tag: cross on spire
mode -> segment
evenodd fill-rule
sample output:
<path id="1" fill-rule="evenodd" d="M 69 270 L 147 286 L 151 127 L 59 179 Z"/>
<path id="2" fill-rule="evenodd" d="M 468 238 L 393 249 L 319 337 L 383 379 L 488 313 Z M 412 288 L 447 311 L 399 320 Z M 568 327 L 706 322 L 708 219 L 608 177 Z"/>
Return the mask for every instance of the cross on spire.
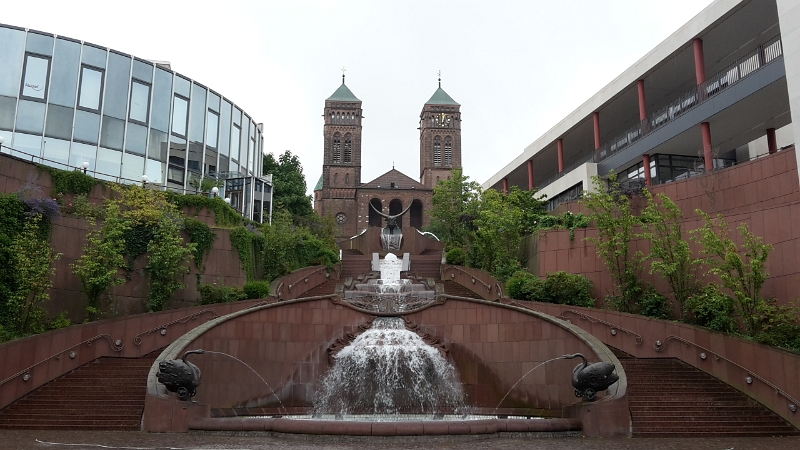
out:
<path id="1" fill-rule="evenodd" d="M 345 82 L 345 73 L 347 69 L 343 66 L 342 69 L 340 69 L 342 72 L 343 85 Z"/>
<path id="2" fill-rule="evenodd" d="M 438 76 L 439 88 L 441 88 L 441 70 L 438 71 Z"/>

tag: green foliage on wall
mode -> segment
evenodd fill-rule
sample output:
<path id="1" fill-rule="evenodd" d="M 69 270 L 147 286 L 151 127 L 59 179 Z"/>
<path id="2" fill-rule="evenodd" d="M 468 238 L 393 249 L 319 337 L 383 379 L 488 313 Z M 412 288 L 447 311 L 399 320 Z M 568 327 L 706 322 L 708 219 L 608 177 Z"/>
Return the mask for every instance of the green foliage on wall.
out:
<path id="1" fill-rule="evenodd" d="M 225 303 L 242 300 L 247 298 L 243 288 L 238 286 L 228 286 L 218 283 L 202 283 L 198 285 L 198 290 L 200 294 L 200 299 L 199 303 L 202 305 L 221 303 Z"/>
<path id="2" fill-rule="evenodd" d="M 162 311 L 175 291 L 186 287 L 182 280 L 189 271 L 187 264 L 197 246 L 193 243 L 184 243 L 180 233 L 182 218 L 177 214 L 164 214 L 160 219 L 147 249 L 148 253 L 148 263 L 145 270 L 149 278 L 149 300 L 146 306 L 148 311 Z"/>
<path id="3" fill-rule="evenodd" d="M 16 238 L 23 229 L 25 216 L 25 205 L 15 194 L 0 194 L 0 261 L 3 261 L 4 266 L 0 273 L 0 328 L 13 329 L 15 318 L 14 312 L 9 309 L 9 301 L 17 290 L 18 283 L 15 260 L 13 254 L 12 246 Z"/>
<path id="4" fill-rule="evenodd" d="M 100 181 L 95 178 L 85 174 L 80 170 L 62 170 L 43 165 L 37 165 L 39 170 L 50 174 L 52 182 L 51 195 L 62 194 L 79 194 L 88 195 L 91 191 Z"/>
<path id="5" fill-rule="evenodd" d="M 220 227 L 234 227 L 242 225 L 243 220 L 240 214 L 220 197 L 212 198 L 202 195 L 186 195 L 170 192 L 166 192 L 167 200 L 182 210 L 184 207 L 195 208 L 192 214 L 197 215 L 201 209 L 205 208 L 214 212 L 216 225 Z"/>
<path id="6" fill-rule="evenodd" d="M 506 287 L 511 298 L 517 299 L 586 307 L 595 307 L 595 299 L 591 296 L 592 282 L 581 274 L 571 274 L 561 271 L 550 274 L 543 280 L 537 276 L 521 269 L 506 281 Z"/>
<path id="7" fill-rule="evenodd" d="M 248 282 L 244 285 L 243 290 L 245 294 L 247 299 L 258 299 L 267 298 L 270 293 L 270 282 L 261 280 L 256 281 L 252 281 Z"/>
<path id="8" fill-rule="evenodd" d="M 216 235 L 209 226 L 199 220 L 188 217 L 184 218 L 184 228 L 189 238 L 189 242 L 195 244 L 196 247 L 193 255 L 195 266 L 202 272 L 204 272 L 204 266 L 203 261 L 205 257 L 210 251 L 213 245 Z"/>

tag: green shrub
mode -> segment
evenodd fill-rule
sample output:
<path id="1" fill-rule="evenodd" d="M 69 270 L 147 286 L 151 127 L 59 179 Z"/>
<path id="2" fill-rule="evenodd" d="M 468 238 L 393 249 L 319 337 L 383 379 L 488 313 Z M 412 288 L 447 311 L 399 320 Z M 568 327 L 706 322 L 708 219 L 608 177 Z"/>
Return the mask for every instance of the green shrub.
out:
<path id="1" fill-rule="evenodd" d="M 203 305 L 218 303 L 224 303 L 243 300 L 247 297 L 242 287 L 236 286 L 227 286 L 222 284 L 212 283 L 202 283 L 198 285 L 198 290 L 200 294 L 200 304 Z"/>
<path id="2" fill-rule="evenodd" d="M 270 282 L 266 281 L 249 281 L 244 285 L 243 289 L 246 299 L 260 299 L 269 297 L 270 291 Z"/>
<path id="3" fill-rule="evenodd" d="M 185 231 L 189 238 L 189 242 L 196 244 L 196 248 L 194 252 L 194 260 L 195 266 L 203 272 L 204 270 L 203 260 L 210 251 L 213 245 L 216 235 L 209 226 L 199 220 L 188 217 L 186 217 L 183 223 Z"/>
<path id="4" fill-rule="evenodd" d="M 52 183 L 51 194 L 55 196 L 57 193 L 66 194 L 70 193 L 88 195 L 94 187 L 100 181 L 95 178 L 85 174 L 80 170 L 71 170 L 67 171 L 42 165 L 38 165 L 39 170 L 50 173 Z"/>
<path id="5" fill-rule="evenodd" d="M 660 319 L 672 319 L 672 312 L 665 296 L 661 294 L 649 285 L 644 288 L 639 301 L 640 314 L 648 317 Z"/>
<path id="6" fill-rule="evenodd" d="M 544 293 L 544 281 L 537 276 L 530 273 L 524 270 L 519 270 L 512 275 L 506 282 L 506 288 L 510 297 L 518 300 L 541 301 L 545 298 Z"/>
<path id="7" fill-rule="evenodd" d="M 446 258 L 447 264 L 455 265 L 459 265 L 463 266 L 466 259 L 466 255 L 463 249 L 459 247 L 457 247 L 450 250 L 446 252 Z"/>
<path id="8" fill-rule="evenodd" d="M 796 351 L 800 351 L 800 325 L 797 324 L 800 319 L 800 308 L 793 305 L 777 305 L 775 298 L 764 301 L 757 310 L 761 331 L 754 337 L 757 342 L 773 346 L 780 347 Z"/>
<path id="9" fill-rule="evenodd" d="M 718 286 L 714 284 L 709 284 L 687 300 L 685 304 L 687 310 L 693 318 L 692 323 L 715 331 L 724 332 L 734 332 L 736 327 L 735 321 L 733 317 L 735 310 L 733 298 L 721 292 Z"/>
<path id="10" fill-rule="evenodd" d="M 544 292 L 547 302 L 568 305 L 588 307 L 594 307 L 595 303 L 594 299 L 591 295 L 592 287 L 591 281 L 582 275 L 578 274 L 571 274 L 561 271 L 549 274 L 544 282 Z"/>

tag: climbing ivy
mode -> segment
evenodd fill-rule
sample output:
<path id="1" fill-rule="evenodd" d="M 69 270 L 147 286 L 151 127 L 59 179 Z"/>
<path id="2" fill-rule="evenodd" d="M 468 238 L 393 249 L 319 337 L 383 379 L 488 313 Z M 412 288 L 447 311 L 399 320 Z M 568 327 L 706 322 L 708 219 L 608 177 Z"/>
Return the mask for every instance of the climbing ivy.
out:
<path id="1" fill-rule="evenodd" d="M 265 244 L 263 236 L 244 227 L 240 226 L 232 230 L 230 234 L 231 243 L 237 250 L 245 272 L 247 281 L 259 279 L 257 276 L 261 268 L 257 266 L 257 261 L 261 263 L 261 255 Z"/>
<path id="2" fill-rule="evenodd" d="M 195 266 L 203 273 L 204 267 L 203 260 L 210 251 L 216 236 L 209 226 L 199 220 L 188 217 L 184 219 L 184 228 L 189 238 L 189 242 L 195 244 L 196 248 L 194 252 L 194 258 Z"/>
<path id="3" fill-rule="evenodd" d="M 220 197 L 212 198 L 202 195 L 186 195 L 170 192 L 166 192 L 166 196 L 169 201 L 181 209 L 185 207 L 194 208 L 193 215 L 197 215 L 201 209 L 205 208 L 214 212 L 216 225 L 222 227 L 234 227 L 242 225 L 243 221 L 240 214 Z"/>
<path id="4" fill-rule="evenodd" d="M 43 165 L 36 165 L 40 171 L 49 173 L 52 181 L 51 194 L 55 195 L 59 193 L 64 194 L 81 194 L 88 195 L 94 187 L 100 181 L 95 178 L 85 174 L 79 170 L 75 170 L 67 171 Z"/>
<path id="5" fill-rule="evenodd" d="M 146 306 L 148 311 L 161 311 L 177 289 L 183 289 L 187 285 L 181 280 L 189 271 L 187 265 L 196 249 L 196 244 L 191 243 L 185 244 L 180 234 L 181 220 L 180 216 L 176 214 L 164 214 L 160 220 L 148 247 L 149 258 L 145 271 L 149 277 L 149 300 Z"/>

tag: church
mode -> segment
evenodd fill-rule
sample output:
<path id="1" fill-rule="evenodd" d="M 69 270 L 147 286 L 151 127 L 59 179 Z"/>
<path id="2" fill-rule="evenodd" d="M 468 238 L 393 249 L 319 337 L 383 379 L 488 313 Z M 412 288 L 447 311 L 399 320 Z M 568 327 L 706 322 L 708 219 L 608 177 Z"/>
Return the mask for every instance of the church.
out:
<path id="1" fill-rule="evenodd" d="M 422 108 L 419 125 L 420 137 L 420 172 L 418 181 L 393 168 L 370 182 L 361 182 L 362 130 L 362 103 L 347 86 L 343 74 L 341 86 L 325 101 L 323 130 L 324 142 L 323 172 L 314 190 L 314 209 L 322 216 L 334 216 L 338 225 L 337 239 L 342 240 L 356 235 L 368 227 L 383 227 L 384 218 L 373 209 L 389 215 L 396 215 L 408 209 L 398 222 L 399 227 L 413 227 L 419 229 L 430 224 L 428 212 L 432 206 L 433 190 L 440 179 L 449 179 L 452 169 L 461 168 L 461 128 L 460 105 L 443 90 L 439 78 L 439 86 Z"/>

